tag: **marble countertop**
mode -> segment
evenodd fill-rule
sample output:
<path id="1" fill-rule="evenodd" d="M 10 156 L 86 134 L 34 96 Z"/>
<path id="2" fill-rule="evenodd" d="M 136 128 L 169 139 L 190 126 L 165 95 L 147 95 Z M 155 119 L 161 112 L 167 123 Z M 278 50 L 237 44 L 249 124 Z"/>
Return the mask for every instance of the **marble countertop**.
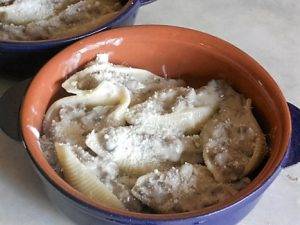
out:
<path id="1" fill-rule="evenodd" d="M 254 0 L 250 1 L 242 0 L 160 0 L 141 8 L 137 18 L 136 24 L 166 24 L 187 27 L 203 31 L 212 34 L 228 41 L 240 48 L 255 58 L 276 80 L 283 91 L 288 101 L 300 106 L 300 78 L 299 74 L 300 68 L 300 3 L 294 0 L 287 0 L 283 1 L 277 0 Z M 61 225 L 75 224 L 54 208 L 46 197 L 39 180 L 31 167 L 25 151 L 20 143 L 13 141 L 0 130 L 0 224 L 11 225 L 48 225 L 52 224 Z M 300 163 L 284 170 L 267 191 L 254 209 L 239 225 L 288 225 L 300 223 Z M 15 80 L 0 76 L 0 95 L 10 86 L 14 84 Z"/>

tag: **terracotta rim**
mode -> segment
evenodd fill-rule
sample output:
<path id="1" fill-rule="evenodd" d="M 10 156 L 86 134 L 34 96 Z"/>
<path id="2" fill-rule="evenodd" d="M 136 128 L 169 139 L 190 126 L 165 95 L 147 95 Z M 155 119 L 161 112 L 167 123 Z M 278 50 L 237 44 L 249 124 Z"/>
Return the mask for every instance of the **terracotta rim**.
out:
<path id="1" fill-rule="evenodd" d="M 229 43 L 211 35 L 198 31 L 185 28 L 161 25 L 141 25 L 139 26 L 125 27 L 99 33 L 84 39 L 71 45 L 51 59 L 39 72 L 30 85 L 24 99 L 21 109 L 21 114 L 20 118 L 21 128 L 24 143 L 33 161 L 43 175 L 48 181 L 65 195 L 72 198 L 80 204 L 98 212 L 112 214 L 117 217 L 129 217 L 133 219 L 152 220 L 159 220 L 163 221 L 168 220 L 184 219 L 213 214 L 224 209 L 235 205 L 253 194 L 266 183 L 279 168 L 288 148 L 291 134 L 291 119 L 287 103 L 279 87 L 270 75 L 251 57 L 239 49 Z M 128 31 L 133 31 L 137 29 L 148 29 L 165 30 L 178 33 L 187 32 L 195 36 L 201 36 L 206 38 L 214 44 L 209 47 L 215 48 L 222 53 L 222 49 L 231 49 L 233 55 L 238 55 L 244 63 L 257 69 L 262 79 L 268 84 L 268 88 L 276 91 L 276 97 L 281 104 L 276 106 L 282 108 L 281 115 L 284 118 L 282 138 L 280 154 L 276 155 L 273 160 L 269 159 L 265 166 L 253 181 L 247 187 L 232 198 L 226 201 L 201 210 L 182 213 L 162 214 L 151 214 L 131 212 L 109 208 L 94 202 L 88 199 L 83 195 L 74 189 L 60 177 L 56 173 L 51 167 L 43 156 L 41 149 L 37 147 L 32 143 L 28 141 L 30 135 L 26 126 L 26 118 L 30 113 L 30 97 L 33 93 L 35 87 L 39 86 L 40 79 L 47 74 L 47 67 L 55 65 L 55 61 L 59 61 L 65 54 L 69 55 L 73 52 L 84 47 L 86 45 L 104 37 L 111 36 L 120 32 L 124 35 Z M 34 154 L 35 150 L 38 154 Z"/>
<path id="2" fill-rule="evenodd" d="M 97 27 L 88 31 L 83 32 L 75 35 L 66 36 L 66 37 L 50 39 L 40 40 L 23 40 L 25 41 L 19 40 L 21 41 L 13 40 L 9 40 L 1 41 L 0 39 L 0 43 L 7 44 L 25 45 L 28 44 L 32 45 L 45 44 L 55 42 L 64 42 L 70 40 L 75 40 L 86 37 L 90 35 L 92 35 L 96 33 L 100 30 L 108 28 L 108 25 L 113 22 L 118 18 L 122 16 L 128 12 L 132 5 L 136 4 L 138 0 L 128 0 L 128 1 L 121 9 L 116 15 L 111 18 L 104 21 Z"/>

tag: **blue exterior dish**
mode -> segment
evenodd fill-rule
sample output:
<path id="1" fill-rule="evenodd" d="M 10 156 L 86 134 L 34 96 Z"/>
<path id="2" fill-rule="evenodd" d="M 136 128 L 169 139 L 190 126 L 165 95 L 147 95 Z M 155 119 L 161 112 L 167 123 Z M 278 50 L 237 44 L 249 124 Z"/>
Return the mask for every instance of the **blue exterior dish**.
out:
<path id="1" fill-rule="evenodd" d="M 117 27 L 131 25 L 134 23 L 138 10 L 141 6 L 155 1 L 156 0 L 129 0 L 125 7 L 117 17 L 107 23 L 102 25 L 95 29 L 79 35 L 68 38 L 65 38 L 53 40 L 29 41 L 0 41 L 0 52 L 10 52 L 13 54 L 19 52 L 31 52 L 37 50 L 47 49 L 51 49 L 60 46 L 65 46 L 75 41 L 91 35 L 104 30 Z"/>
<path id="2" fill-rule="evenodd" d="M 31 76 L 36 73 L 37 69 L 42 65 L 55 54 L 59 51 L 64 47 L 78 40 L 99 32 L 105 30 L 117 27 L 133 25 L 139 8 L 144 5 L 152 2 L 156 0 L 129 0 L 121 11 L 119 15 L 115 18 L 107 23 L 102 25 L 95 29 L 79 35 L 68 38 L 57 39 L 53 40 L 29 41 L 0 41 L 0 68 L 4 68 L 5 72 L 8 73 L 16 74 L 21 77 L 24 72 L 29 74 Z M 18 64 L 16 67 L 16 62 L 23 62 Z"/>
<path id="3" fill-rule="evenodd" d="M 130 217 L 126 217 L 93 208 L 73 197 L 59 187 L 52 183 L 50 178 L 35 164 L 33 159 L 34 167 L 43 182 L 47 194 L 49 198 L 56 207 L 77 223 L 83 225 L 90 225 L 94 224 L 105 225 L 119 225 L 123 224 L 140 225 L 210 225 L 233 225 L 237 223 L 247 215 L 254 207 L 264 192 L 278 175 L 282 168 L 296 163 L 300 161 L 300 109 L 289 103 L 289 106 L 292 119 L 292 125 L 293 127 L 291 141 L 285 157 L 282 161 L 280 166 L 274 171 L 273 175 L 266 180 L 262 185 L 246 197 L 231 205 L 220 210 L 207 214 L 180 220 L 153 220 L 149 221 Z"/>

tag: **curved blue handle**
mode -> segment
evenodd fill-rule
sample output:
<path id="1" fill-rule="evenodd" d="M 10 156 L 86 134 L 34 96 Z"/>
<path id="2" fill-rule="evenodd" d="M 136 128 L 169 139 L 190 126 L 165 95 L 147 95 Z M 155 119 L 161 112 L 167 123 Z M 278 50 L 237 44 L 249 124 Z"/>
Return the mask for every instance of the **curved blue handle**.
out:
<path id="1" fill-rule="evenodd" d="M 8 89 L 0 98 L 0 128 L 10 137 L 18 141 L 22 141 L 21 140 L 19 132 L 19 110 L 24 96 L 28 86 L 32 79 L 33 78 L 30 78 L 23 81 Z"/>
<path id="2" fill-rule="evenodd" d="M 284 160 L 283 161 L 282 166 L 285 167 L 296 164 L 296 163 L 300 162 L 300 109 L 290 103 L 288 103 L 291 115 L 292 125 L 292 134 L 288 152 Z"/>
<path id="3" fill-rule="evenodd" d="M 153 2 L 157 0 L 140 0 L 141 5 L 145 5 Z"/>

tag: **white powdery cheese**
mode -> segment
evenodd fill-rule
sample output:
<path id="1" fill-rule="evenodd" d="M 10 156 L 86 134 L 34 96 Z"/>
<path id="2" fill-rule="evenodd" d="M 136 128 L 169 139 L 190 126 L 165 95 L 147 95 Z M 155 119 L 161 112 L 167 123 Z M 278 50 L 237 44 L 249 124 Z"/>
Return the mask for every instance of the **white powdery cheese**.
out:
<path id="1" fill-rule="evenodd" d="M 252 157 L 251 144 L 256 137 L 252 130 L 257 127 L 255 123 L 249 107 L 244 107 L 240 104 L 233 104 L 230 98 L 244 101 L 243 97 L 231 89 L 225 82 L 212 80 L 207 85 L 197 89 L 189 87 L 184 87 L 185 83 L 181 80 L 165 79 L 145 70 L 115 65 L 101 61 L 101 55 L 94 60 L 88 63 L 85 67 L 63 82 L 62 86 L 71 96 L 65 97 L 54 102 L 48 110 L 45 116 L 43 129 L 44 133 L 40 142 L 45 156 L 53 168 L 63 177 L 63 173 L 57 161 L 55 150 L 56 144 L 65 144 L 76 156 L 88 171 L 94 175 L 120 200 L 127 209 L 134 211 L 153 210 L 158 213 L 183 212 L 204 208 L 225 200 L 247 185 L 250 180 L 241 176 L 236 179 L 231 179 L 224 185 L 219 179 L 230 175 L 232 166 L 227 168 L 227 158 L 238 156 L 237 151 L 247 158 Z M 237 112 L 245 112 L 239 109 L 246 109 L 248 115 L 237 117 Z M 231 121 L 225 120 L 220 114 L 229 117 Z M 226 151 L 230 146 L 234 146 L 234 151 Z M 239 123 L 243 117 L 247 123 Z M 241 145 L 232 145 L 232 141 Z M 245 128 L 248 123 L 251 129 Z M 242 159 L 240 164 L 245 165 Z M 233 174 L 238 171 L 234 169 Z"/>
<path id="2" fill-rule="evenodd" d="M 221 98 L 219 92 L 220 87 L 219 82 L 211 81 L 208 85 L 196 90 L 193 88 L 180 87 L 174 88 L 168 88 L 157 91 L 145 101 L 129 108 L 129 109 L 125 116 L 126 120 L 129 124 L 146 126 L 150 129 L 154 129 L 159 130 L 163 129 L 169 132 L 187 134 L 199 133 L 203 125 L 212 115 L 216 111 Z"/>
<path id="3" fill-rule="evenodd" d="M 144 127 L 134 126 L 128 126 L 124 127 L 118 127 L 116 128 L 112 127 L 104 129 L 97 133 L 93 132 L 89 134 L 86 140 L 87 146 L 91 148 L 95 153 L 99 154 L 102 152 L 109 152 L 113 161 L 117 163 L 121 171 L 129 175 L 141 175 L 154 170 L 155 169 L 159 169 L 168 168 L 175 164 L 181 160 L 192 162 L 202 162 L 202 155 L 201 149 L 197 141 L 199 142 L 199 136 L 192 136 L 192 137 L 174 134 L 172 135 L 150 130 Z"/>

